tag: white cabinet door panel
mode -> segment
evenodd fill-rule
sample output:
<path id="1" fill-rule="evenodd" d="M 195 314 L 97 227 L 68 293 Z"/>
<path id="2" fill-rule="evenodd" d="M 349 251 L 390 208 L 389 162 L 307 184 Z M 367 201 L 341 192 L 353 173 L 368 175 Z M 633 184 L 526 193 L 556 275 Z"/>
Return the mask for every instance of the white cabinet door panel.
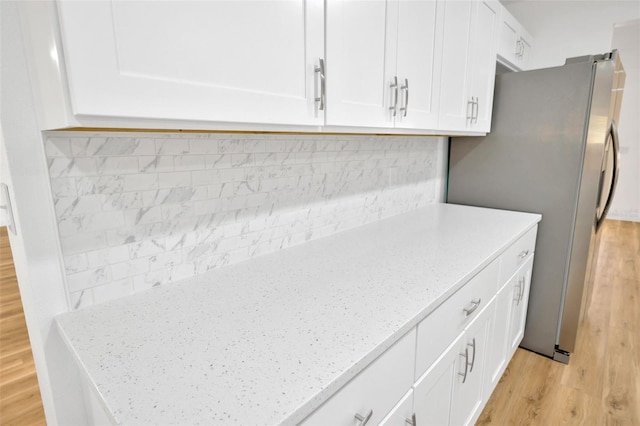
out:
<path id="1" fill-rule="evenodd" d="M 322 124 L 323 116 L 317 111 L 315 66 L 324 55 L 323 2 L 298 0 L 261 2 L 205 1 L 92 1 L 88 2 L 62 1 L 59 5 L 62 36 L 74 113 L 81 116 L 119 117 L 294 124 Z"/>
<path id="2" fill-rule="evenodd" d="M 378 426 L 408 426 L 407 420 L 412 420 L 414 412 L 413 411 L 413 390 L 410 390 L 391 411 L 379 424 Z"/>
<path id="3" fill-rule="evenodd" d="M 527 312 L 533 262 L 533 256 L 530 256 L 522 267 L 518 271 L 514 278 L 515 282 L 513 289 L 513 298 L 510 322 L 510 326 L 508 348 L 508 356 L 511 357 L 519 345 L 523 338 Z"/>
<path id="4" fill-rule="evenodd" d="M 494 304 L 492 304 L 478 317 L 474 321 L 465 332 L 462 340 L 458 345 L 459 353 L 466 356 L 459 356 L 457 370 L 463 374 L 466 370 L 466 375 L 457 375 L 454 385 L 450 424 L 457 425 L 472 425 L 479 416 L 482 409 L 484 400 L 482 391 L 486 348 L 488 343 L 487 332 L 491 323 Z M 465 362 L 468 364 L 466 369 Z"/>
<path id="5" fill-rule="evenodd" d="M 454 382 L 458 376 L 458 364 L 461 357 L 459 348 L 463 335 L 460 335 L 450 346 L 445 352 L 414 385 L 414 409 L 416 416 L 416 422 L 420 425 L 431 425 L 436 426 L 449 424 L 453 393 Z"/>
<path id="6" fill-rule="evenodd" d="M 396 120 L 396 127 L 403 128 L 414 128 L 433 129 L 437 128 L 439 97 L 440 66 L 439 59 L 442 53 L 442 16 L 444 12 L 443 3 L 432 0 L 420 1 L 399 1 L 398 13 L 397 73 L 401 87 L 407 80 L 408 84 L 408 90 L 401 90 L 401 98 L 399 102 L 401 107 L 408 105 L 408 111 L 399 111 Z"/>
<path id="7" fill-rule="evenodd" d="M 513 296 L 513 288 L 514 278 L 505 286 L 500 291 L 496 297 L 495 305 L 494 318 L 488 331 L 488 340 L 490 343 L 487 348 L 484 384 L 484 400 L 487 401 L 499 381 L 505 369 L 508 362 L 507 355 L 507 344 Z"/>
<path id="8" fill-rule="evenodd" d="M 493 96 L 495 79 L 496 57 L 495 41 L 497 36 L 499 9 L 500 5 L 497 1 L 489 1 L 483 0 L 476 3 L 477 9 L 471 49 L 472 61 L 472 69 L 470 86 L 472 95 L 476 97 L 477 104 L 475 113 L 476 117 L 473 124 L 473 129 L 478 131 L 489 132 L 491 123 Z"/>
<path id="9" fill-rule="evenodd" d="M 444 28 L 441 87 L 440 92 L 440 103 L 439 130 L 465 131 L 467 119 L 470 113 L 470 105 L 467 98 L 469 80 L 466 75 L 471 69 L 469 50 L 470 50 L 470 36 L 472 20 L 473 2 L 469 1 L 462 1 L 448 0 L 443 3 L 444 9 Z"/>
<path id="10" fill-rule="evenodd" d="M 326 21 L 327 35 L 326 45 L 327 65 L 327 91 L 328 105 L 326 113 L 326 125 L 382 127 L 390 127 L 394 124 L 389 109 L 392 90 L 388 87 L 393 75 L 385 75 L 386 70 L 395 70 L 395 45 L 397 29 L 397 4 L 391 1 L 388 6 L 386 1 L 345 1 L 327 1 Z"/>

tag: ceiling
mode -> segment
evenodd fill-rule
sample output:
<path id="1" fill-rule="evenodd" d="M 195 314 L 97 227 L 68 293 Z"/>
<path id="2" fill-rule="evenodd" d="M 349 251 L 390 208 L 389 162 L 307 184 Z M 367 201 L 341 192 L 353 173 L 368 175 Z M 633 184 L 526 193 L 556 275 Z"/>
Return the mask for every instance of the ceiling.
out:
<path id="1" fill-rule="evenodd" d="M 541 31 L 550 27 L 566 25 L 570 27 L 577 27 L 599 25 L 611 26 L 614 24 L 640 18 L 640 0 L 501 0 L 503 4 L 530 33 L 534 37 L 538 36 Z"/>

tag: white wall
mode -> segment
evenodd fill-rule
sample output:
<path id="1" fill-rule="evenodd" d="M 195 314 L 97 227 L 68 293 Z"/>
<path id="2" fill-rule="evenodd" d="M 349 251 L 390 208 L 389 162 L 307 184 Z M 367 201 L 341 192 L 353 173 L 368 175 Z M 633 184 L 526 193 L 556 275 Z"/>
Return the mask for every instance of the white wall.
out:
<path id="1" fill-rule="evenodd" d="M 613 0 L 591 1 L 572 0 L 556 1 L 534 1 L 522 0 L 512 1 L 504 0 L 505 6 L 531 34 L 534 38 L 534 49 L 531 62 L 533 69 L 563 65 L 565 58 L 606 52 L 612 49 L 618 49 L 627 74 L 619 127 L 621 146 L 621 173 L 613 204 L 608 217 L 615 219 L 640 221 L 640 138 L 638 119 L 640 115 L 640 72 L 638 66 L 640 51 L 640 29 L 637 24 L 640 17 L 640 0 L 618 1 Z M 635 26 L 629 22 L 635 21 Z"/>
<path id="2" fill-rule="evenodd" d="M 620 139 L 620 175 L 616 191 L 608 217 L 614 219 L 640 221 L 640 122 L 638 118 L 640 114 L 640 18 L 615 26 L 613 34 L 612 47 L 619 50 L 626 74 L 626 79 L 618 127 Z"/>
<path id="3" fill-rule="evenodd" d="M 576 0 L 550 1 L 533 0 L 525 1 L 502 1 L 507 8 L 514 16 L 531 34 L 536 39 L 531 60 L 531 68 L 540 68 L 563 65 L 567 57 L 603 53 L 610 50 L 614 24 L 634 19 L 640 18 L 640 1 L 636 0 L 617 1 L 613 0 L 588 1 Z"/>

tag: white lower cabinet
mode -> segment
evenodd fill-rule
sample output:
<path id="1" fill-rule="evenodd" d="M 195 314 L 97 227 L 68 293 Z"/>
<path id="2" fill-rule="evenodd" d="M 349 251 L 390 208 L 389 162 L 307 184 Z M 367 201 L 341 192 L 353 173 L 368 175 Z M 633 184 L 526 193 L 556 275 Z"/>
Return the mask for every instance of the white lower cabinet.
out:
<path id="1" fill-rule="evenodd" d="M 367 424 L 371 425 L 378 424 L 412 386 L 415 362 L 415 327 L 361 372 L 301 423 L 306 426 L 315 425 L 350 426 Z"/>
<path id="2" fill-rule="evenodd" d="M 458 345 L 458 361 L 453 390 L 451 415 L 449 424 L 456 425 L 473 425 L 483 409 L 483 372 L 485 364 L 486 347 L 491 343 L 487 340 L 489 325 L 493 320 L 493 314 L 494 302 L 492 301 L 483 312 L 474 321 L 465 332 L 461 341 Z"/>
<path id="3" fill-rule="evenodd" d="M 503 251 L 501 256 L 489 264 L 446 300 L 396 343 L 303 421 L 302 425 L 338 425 L 361 426 L 378 424 L 388 426 L 471 425 L 476 422 L 524 334 L 536 232 L 535 226 Z M 505 276 L 509 277 L 506 283 L 502 282 Z"/>
<path id="4" fill-rule="evenodd" d="M 511 358 L 523 338 L 526 319 L 533 262 L 533 257 L 532 255 L 518 271 L 515 278 L 511 316 L 509 323 L 508 357 Z"/>
<path id="5" fill-rule="evenodd" d="M 414 385 L 414 399 L 416 419 L 420 425 L 432 425 L 436 426 L 449 424 L 454 383 L 460 357 L 459 348 L 459 344 L 463 338 L 462 334 L 458 338 L 439 359 Z"/>
<path id="6" fill-rule="evenodd" d="M 416 417 L 413 409 L 414 393 L 413 389 L 410 389 L 401 400 L 380 423 L 379 426 L 416 426 Z"/>

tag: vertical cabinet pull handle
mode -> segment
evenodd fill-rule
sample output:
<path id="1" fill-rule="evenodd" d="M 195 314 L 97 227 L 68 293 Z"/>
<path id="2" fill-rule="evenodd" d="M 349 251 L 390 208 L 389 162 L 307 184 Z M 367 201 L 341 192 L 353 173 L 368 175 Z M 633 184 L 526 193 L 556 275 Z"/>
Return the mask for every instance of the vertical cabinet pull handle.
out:
<path id="1" fill-rule="evenodd" d="M 409 418 L 405 419 L 405 422 L 410 425 L 413 426 L 417 426 L 416 417 L 415 413 L 413 413 L 411 418 Z"/>
<path id="2" fill-rule="evenodd" d="M 467 117 L 466 117 L 470 124 L 472 124 L 473 120 L 473 108 L 474 110 L 473 103 L 473 98 L 474 100 L 473 96 L 467 103 Z M 471 109 L 470 113 L 469 110 L 469 109 Z"/>
<path id="3" fill-rule="evenodd" d="M 358 413 L 356 413 L 354 417 L 360 422 L 358 426 L 365 426 L 373 415 L 373 409 L 370 409 L 368 413 L 364 416 L 363 416 Z"/>
<path id="4" fill-rule="evenodd" d="M 398 96 L 398 87 L 397 76 L 394 76 L 394 80 L 390 85 L 391 90 L 392 88 L 393 97 L 393 101 L 392 106 L 389 107 L 389 110 L 392 111 L 392 115 L 395 117 L 397 112 Z"/>
<path id="5" fill-rule="evenodd" d="M 319 74 L 320 82 L 320 96 L 315 98 L 315 101 L 320 103 L 318 108 L 321 112 L 325 109 L 326 93 L 326 87 L 325 66 L 324 59 L 320 58 L 319 61 L 319 65 L 314 68 L 315 74 Z"/>
<path id="6" fill-rule="evenodd" d="M 524 295 L 525 285 L 526 282 L 525 277 L 522 277 L 519 282 L 520 282 L 520 292 L 518 302 L 518 305 L 522 299 Z"/>
<path id="7" fill-rule="evenodd" d="M 472 360 L 471 363 L 470 367 L 469 372 L 473 372 L 474 364 L 475 364 L 476 350 L 476 340 L 474 337 L 473 340 L 471 344 L 467 342 L 467 346 L 471 346 L 473 350 Z"/>
<path id="8" fill-rule="evenodd" d="M 475 100 L 474 105 L 475 103 L 475 111 L 473 121 L 474 119 L 474 123 L 477 123 L 478 114 L 479 110 L 479 98 L 476 97 Z"/>
<path id="9" fill-rule="evenodd" d="M 472 300 L 471 304 L 473 305 L 469 308 L 463 308 L 464 313 L 465 311 L 465 316 L 469 316 L 470 315 L 480 306 L 481 302 L 481 298 L 477 299 L 479 300 Z"/>
<path id="10" fill-rule="evenodd" d="M 465 367 L 464 373 L 457 372 L 459 373 L 457 374 L 463 377 L 462 383 L 465 383 L 467 376 L 469 364 L 468 359 L 468 348 L 465 348 L 465 352 L 464 353 L 460 353 L 460 356 L 463 356 L 465 359 L 464 363 Z"/>
<path id="11" fill-rule="evenodd" d="M 400 111 L 404 112 L 403 113 L 403 117 L 406 117 L 407 115 L 409 100 L 409 88 L 408 79 L 404 78 L 404 85 L 403 85 L 399 88 L 405 93 L 404 98 L 404 106 L 400 108 Z"/>

